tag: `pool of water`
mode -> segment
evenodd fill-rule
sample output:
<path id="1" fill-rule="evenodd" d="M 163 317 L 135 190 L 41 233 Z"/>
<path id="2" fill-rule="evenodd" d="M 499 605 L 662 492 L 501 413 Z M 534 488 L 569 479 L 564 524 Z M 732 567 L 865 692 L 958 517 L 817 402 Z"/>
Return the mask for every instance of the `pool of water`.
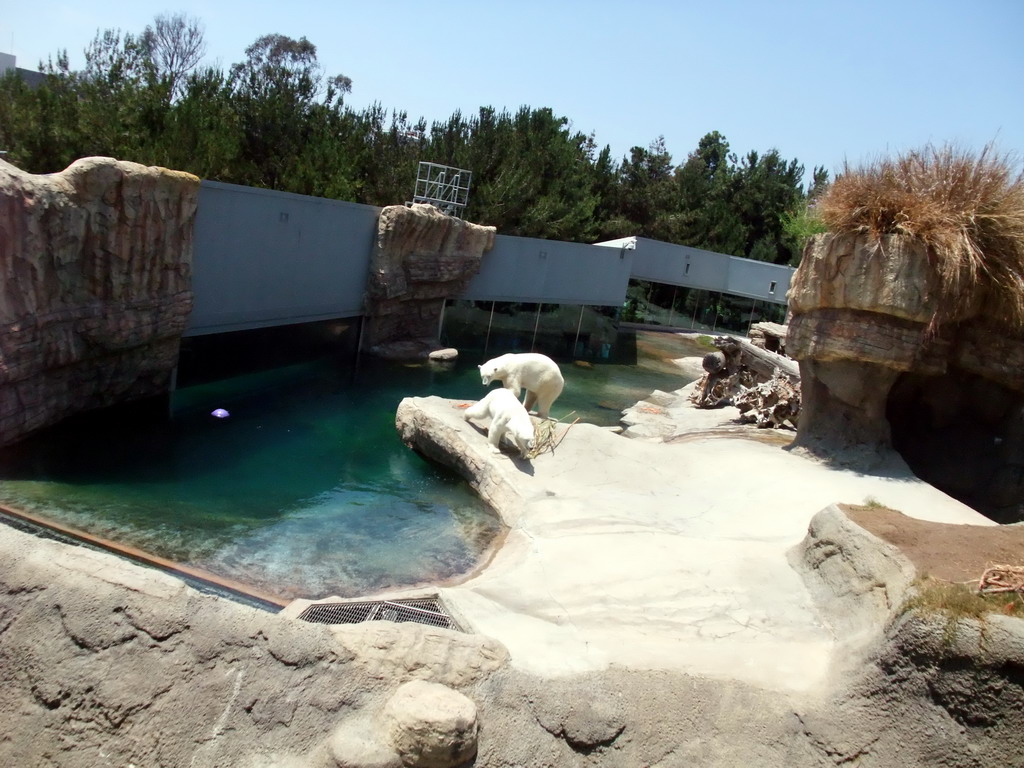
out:
<path id="1" fill-rule="evenodd" d="M 66 422 L 0 452 L 0 502 L 285 597 L 355 596 L 387 588 L 448 580 L 470 570 L 482 559 L 503 527 L 463 481 L 402 446 L 394 427 L 394 413 L 402 397 L 432 395 L 477 400 L 483 393 L 474 358 L 450 368 L 393 364 L 363 359 L 357 368 L 327 360 L 287 366 L 178 390 L 174 397 L 170 418 L 146 418 L 110 411 Z M 551 415 L 614 426 L 622 410 L 655 389 L 675 389 L 688 382 L 666 358 L 683 354 L 674 338 L 655 335 L 638 341 L 637 365 L 562 366 L 567 384 Z M 228 410 L 230 418 L 218 419 L 210 414 L 216 407 Z"/>

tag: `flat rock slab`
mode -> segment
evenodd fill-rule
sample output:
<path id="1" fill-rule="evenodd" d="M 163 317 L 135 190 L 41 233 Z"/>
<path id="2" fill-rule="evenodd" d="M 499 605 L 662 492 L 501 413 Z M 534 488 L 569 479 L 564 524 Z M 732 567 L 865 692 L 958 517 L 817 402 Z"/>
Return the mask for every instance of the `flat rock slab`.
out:
<path id="1" fill-rule="evenodd" d="M 810 689 L 823 681 L 836 646 L 799 575 L 788 565 L 786 552 L 803 539 L 812 516 L 832 502 L 862 503 L 869 498 L 913 516 L 940 522 L 986 524 L 979 514 L 906 473 L 883 477 L 829 468 L 777 447 L 733 436 L 697 437 L 674 445 L 626 439 L 587 423 L 566 428 L 556 448 L 529 462 L 488 454 L 485 433 L 465 422 L 459 402 L 433 397 L 404 399 L 398 408 L 397 425 L 404 442 L 460 471 L 512 528 L 488 567 L 462 585 L 443 590 L 445 599 L 479 632 L 494 637 L 509 649 L 514 667 L 543 676 L 561 676 L 621 665 L 636 669 L 667 669 L 783 690 Z"/>
<path id="2" fill-rule="evenodd" d="M 448 347 L 448 348 L 437 349 L 430 352 L 428 358 L 433 361 L 444 362 L 451 362 L 456 360 L 459 354 L 457 349 Z"/>

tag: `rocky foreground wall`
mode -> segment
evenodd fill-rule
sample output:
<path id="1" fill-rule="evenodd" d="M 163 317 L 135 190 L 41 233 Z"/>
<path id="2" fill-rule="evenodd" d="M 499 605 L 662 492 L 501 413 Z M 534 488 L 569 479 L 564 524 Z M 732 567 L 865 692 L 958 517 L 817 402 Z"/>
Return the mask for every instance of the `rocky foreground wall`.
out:
<path id="1" fill-rule="evenodd" d="M 485 637 L 418 625 L 382 622 L 326 627 L 271 614 L 195 591 L 174 578 L 101 554 L 2 527 L 0 542 L 0 764 L 84 768 L 99 765 L 295 768 L 457 766 L 475 747 L 477 768 L 713 765 L 800 768 L 845 764 L 874 768 L 935 765 L 984 767 L 1020 765 L 1019 734 L 1024 726 L 1022 620 L 999 616 L 961 623 L 951 635 L 941 619 L 904 615 L 882 635 L 862 634 L 834 688 L 801 696 L 666 671 L 617 668 L 598 674 L 541 680 L 514 671 L 501 644 Z M 871 553 L 873 538 L 832 514 L 834 525 L 816 524 L 800 554 L 811 565 L 835 557 L 833 586 L 842 585 L 847 571 L 859 577 L 829 615 L 850 609 L 866 618 L 878 591 L 890 591 L 888 557 Z M 476 739 L 438 740 L 453 731 Z"/>
<path id="2" fill-rule="evenodd" d="M 462 294 L 479 269 L 483 254 L 493 247 L 496 230 L 447 216 L 432 205 L 417 204 L 410 207 L 392 206 L 383 209 L 379 218 L 377 238 L 371 259 L 366 301 L 365 349 L 385 357 L 423 357 L 440 346 L 438 338 L 440 320 L 445 299 Z"/>
<path id="3" fill-rule="evenodd" d="M 834 675 L 844 680 L 819 707 L 794 712 L 809 753 L 829 758 L 824 764 L 874 766 L 906 765 L 974 767 L 1024 765 L 1017 741 L 1024 724 L 1024 620 L 991 612 L 980 619 L 956 618 L 935 611 L 905 610 L 920 575 L 901 550 L 862 528 L 834 504 L 813 516 L 806 538 L 790 552 L 790 563 L 801 573 L 821 611 L 823 620 L 833 629 L 843 648 Z"/>
<path id="4" fill-rule="evenodd" d="M 189 174 L 96 156 L 80 160 L 61 173 L 34 176 L 0 160 L 0 445 L 8 444 L 77 412 L 166 393 L 177 358 L 180 338 L 192 306 L 191 280 L 192 234 L 200 179 Z"/>

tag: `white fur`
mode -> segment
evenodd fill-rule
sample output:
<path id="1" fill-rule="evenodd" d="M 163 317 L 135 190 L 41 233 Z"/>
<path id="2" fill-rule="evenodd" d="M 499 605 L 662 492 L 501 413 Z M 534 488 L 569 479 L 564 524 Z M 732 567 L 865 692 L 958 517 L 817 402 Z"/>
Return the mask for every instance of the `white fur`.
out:
<path id="1" fill-rule="evenodd" d="M 519 401 L 517 396 L 507 389 L 499 388 L 491 391 L 483 399 L 467 409 L 464 414 L 466 420 L 489 418 L 488 439 L 493 453 L 500 454 L 499 446 L 503 436 L 508 434 L 519 450 L 521 456 L 525 459 L 535 445 L 533 423 L 525 408 Z"/>
<path id="2" fill-rule="evenodd" d="M 548 418 L 552 404 L 560 394 L 564 386 L 564 379 L 557 364 L 545 355 L 537 353 L 509 353 L 490 360 L 479 367 L 482 382 L 485 386 L 496 380 L 501 381 L 504 388 L 513 392 L 518 399 L 522 388 L 526 389 L 525 407 L 528 412 L 536 403 L 537 413 L 542 418 Z"/>

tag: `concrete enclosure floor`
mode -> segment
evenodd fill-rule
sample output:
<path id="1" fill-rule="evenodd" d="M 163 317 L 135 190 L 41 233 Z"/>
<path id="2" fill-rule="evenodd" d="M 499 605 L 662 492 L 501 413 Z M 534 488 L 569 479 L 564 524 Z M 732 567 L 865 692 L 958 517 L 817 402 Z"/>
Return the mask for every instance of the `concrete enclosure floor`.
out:
<path id="1" fill-rule="evenodd" d="M 419 447 L 438 439 L 488 471 L 484 493 L 512 528 L 503 545 L 481 574 L 443 592 L 445 598 L 478 631 L 507 645 L 514 666 L 538 676 L 561 676 L 621 666 L 637 669 L 666 669 L 782 690 L 808 690 L 824 682 L 832 661 L 836 638 L 822 622 L 799 575 L 788 565 L 787 552 L 805 536 L 811 516 L 833 502 L 860 504 L 872 500 L 922 519 L 951 523 L 992 524 L 976 512 L 913 477 L 909 470 L 876 476 L 828 467 L 776 446 L 730 435 L 702 437 L 671 444 L 626 439 L 588 424 L 571 426 L 554 450 L 529 461 L 489 455 L 483 431 L 463 421 L 461 403 L 437 398 L 412 398 L 400 405 L 397 421 L 406 439 Z"/>

